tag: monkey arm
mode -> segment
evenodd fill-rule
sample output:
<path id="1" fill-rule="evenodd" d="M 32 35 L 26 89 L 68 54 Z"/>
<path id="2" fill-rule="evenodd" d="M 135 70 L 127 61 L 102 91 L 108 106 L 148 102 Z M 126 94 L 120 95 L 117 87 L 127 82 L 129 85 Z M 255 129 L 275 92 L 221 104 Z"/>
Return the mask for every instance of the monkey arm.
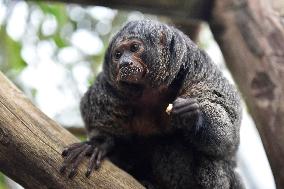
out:
<path id="1" fill-rule="evenodd" d="M 98 75 L 94 85 L 90 87 L 83 97 L 80 104 L 81 115 L 82 115 L 85 125 L 88 131 L 89 139 L 97 135 L 97 132 L 101 132 L 108 133 L 112 135 L 116 135 L 125 134 L 126 131 L 123 130 L 123 124 L 127 122 L 127 119 L 131 113 L 129 109 L 125 108 L 127 100 L 121 99 L 113 88 L 106 81 L 104 77 L 103 73 Z"/>
<path id="2" fill-rule="evenodd" d="M 178 98 L 174 103 L 173 114 L 176 118 L 177 121 L 174 123 L 180 128 L 184 129 L 186 133 L 186 138 L 192 143 L 196 150 L 208 155 L 219 156 L 226 156 L 235 152 L 239 143 L 239 120 L 233 114 L 228 112 L 228 107 L 222 105 L 216 102 L 208 100 L 207 99 L 200 102 L 193 98 L 188 98 L 182 99 Z"/>
<path id="3" fill-rule="evenodd" d="M 93 86 L 87 91 L 81 101 L 80 107 L 82 116 L 86 126 L 88 133 L 89 140 L 84 142 L 72 144 L 65 149 L 62 153 L 63 158 L 64 156 L 64 161 L 60 171 L 64 173 L 67 167 L 71 167 L 69 175 L 70 178 L 76 174 L 78 166 L 85 156 L 90 156 L 89 165 L 86 174 L 87 178 L 91 174 L 94 169 L 98 169 L 102 161 L 108 154 L 112 149 L 115 143 L 114 137 L 122 132 L 120 125 L 121 123 L 118 118 L 125 115 L 123 114 L 128 113 L 123 111 L 122 104 L 123 103 L 119 98 L 115 96 L 110 86 L 106 82 L 103 77 L 103 74 L 100 74 L 97 79 Z"/>
<path id="4" fill-rule="evenodd" d="M 203 122 L 199 128 L 193 127 L 193 131 L 192 136 L 194 138 L 192 142 L 200 151 L 210 155 L 222 156 L 226 156 L 235 152 L 239 143 L 239 121 L 234 119 L 226 110 L 226 108 L 220 104 L 206 100 L 200 103 L 201 114 Z"/>

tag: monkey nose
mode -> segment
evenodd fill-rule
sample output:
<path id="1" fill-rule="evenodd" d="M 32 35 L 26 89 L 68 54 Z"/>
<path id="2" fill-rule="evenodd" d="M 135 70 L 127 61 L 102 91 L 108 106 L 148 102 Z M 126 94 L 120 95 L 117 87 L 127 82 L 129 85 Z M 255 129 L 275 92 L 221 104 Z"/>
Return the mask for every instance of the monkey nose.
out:
<path id="1" fill-rule="evenodd" d="M 132 66 L 133 64 L 133 62 L 129 61 L 124 61 L 119 64 L 119 69 L 125 67 Z"/>

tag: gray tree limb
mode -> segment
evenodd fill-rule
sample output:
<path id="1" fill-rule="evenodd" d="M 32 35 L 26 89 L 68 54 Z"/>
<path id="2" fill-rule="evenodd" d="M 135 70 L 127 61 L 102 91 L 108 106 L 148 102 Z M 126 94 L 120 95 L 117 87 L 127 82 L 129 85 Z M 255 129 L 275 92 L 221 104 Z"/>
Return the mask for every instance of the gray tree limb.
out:
<path id="1" fill-rule="evenodd" d="M 71 180 L 65 175 L 60 175 L 59 170 L 63 160 L 61 153 L 64 147 L 72 143 L 79 141 L 66 130 L 45 115 L 38 109 L 0 72 L 0 170 L 5 174 L 26 188 L 58 188 L 62 189 L 79 188 L 122 189 L 140 189 L 144 188 L 132 177 L 112 164 L 110 161 L 104 161 L 100 170 L 93 173 L 89 179 L 84 176 L 87 166 L 87 158 L 79 168 L 78 176 Z"/>
<path id="2" fill-rule="evenodd" d="M 84 5 L 91 5 L 104 6 L 119 9 L 136 10 L 157 15 L 163 15 L 178 19 L 185 20 L 191 19 L 206 20 L 210 15 L 211 6 L 213 1 L 209 0 L 163 0 L 156 1 L 150 0 L 142 0 L 144 1 L 136 0 L 130 0 L 132 1 L 126 0 L 48 0 L 51 2 L 57 2 L 74 3 Z"/>

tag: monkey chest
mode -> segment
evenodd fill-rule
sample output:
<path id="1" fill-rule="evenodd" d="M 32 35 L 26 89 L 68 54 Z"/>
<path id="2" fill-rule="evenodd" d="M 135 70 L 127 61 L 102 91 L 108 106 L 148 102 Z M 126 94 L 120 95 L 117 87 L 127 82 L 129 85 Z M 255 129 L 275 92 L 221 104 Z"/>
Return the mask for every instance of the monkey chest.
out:
<path id="1" fill-rule="evenodd" d="M 127 126 L 130 131 L 138 135 L 147 136 L 163 132 L 170 128 L 170 117 L 165 111 L 167 107 L 170 102 L 170 100 L 168 92 L 165 92 L 166 88 L 162 86 L 156 90 L 150 89 L 152 90 L 144 90 L 143 94 L 132 104 L 133 112 L 132 116 L 130 120 L 131 120 Z"/>
<path id="2" fill-rule="evenodd" d="M 152 107 L 148 107 L 150 108 L 138 108 L 134 110 L 134 113 L 128 126 L 130 130 L 134 133 L 138 135 L 146 136 L 162 132 L 167 130 L 170 126 L 170 118 L 167 113 L 160 109 Z"/>

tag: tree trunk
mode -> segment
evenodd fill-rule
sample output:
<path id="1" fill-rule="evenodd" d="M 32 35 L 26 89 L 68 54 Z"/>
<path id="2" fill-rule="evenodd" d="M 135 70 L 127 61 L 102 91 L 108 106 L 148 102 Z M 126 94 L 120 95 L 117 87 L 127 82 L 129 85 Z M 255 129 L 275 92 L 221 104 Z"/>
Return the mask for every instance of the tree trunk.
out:
<path id="1" fill-rule="evenodd" d="M 282 8 L 273 9 L 273 6 L 280 5 L 282 0 L 275 0 L 271 1 L 267 0 L 216 0 L 212 13 L 212 18 L 210 21 L 211 27 L 215 37 L 220 46 L 228 66 L 232 73 L 242 93 L 250 111 L 255 121 L 265 147 L 268 157 L 276 182 L 277 188 L 284 188 L 284 92 L 284 20 L 280 15 L 280 11 L 283 11 L 284 6 L 282 2 Z"/>
<path id="2" fill-rule="evenodd" d="M 133 189 L 144 188 L 134 179 L 129 175 L 116 167 L 109 161 L 104 161 L 100 170 L 93 173 L 90 178 L 86 178 L 84 174 L 87 168 L 87 159 L 79 168 L 78 175 L 73 179 L 68 179 L 67 175 L 60 175 L 59 170 L 63 160 L 61 153 L 64 147 L 72 143 L 79 141 L 67 131 L 45 115 L 39 110 L 10 82 L 0 73 L 0 168 L 2 172 L 26 188 L 58 188 L 62 189 L 79 188 L 124 189 Z"/>

